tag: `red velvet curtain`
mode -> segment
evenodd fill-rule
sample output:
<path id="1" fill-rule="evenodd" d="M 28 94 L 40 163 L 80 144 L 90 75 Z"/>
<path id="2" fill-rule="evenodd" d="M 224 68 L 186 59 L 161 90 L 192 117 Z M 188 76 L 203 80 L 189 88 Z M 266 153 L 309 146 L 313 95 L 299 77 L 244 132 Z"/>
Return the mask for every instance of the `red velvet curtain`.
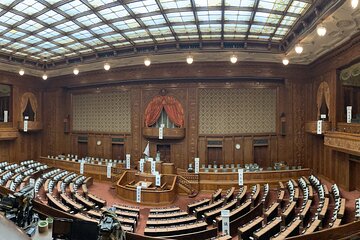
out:
<path id="1" fill-rule="evenodd" d="M 150 126 L 156 123 L 156 122 L 160 116 L 163 106 L 162 102 L 163 100 L 161 96 L 157 96 L 152 99 L 152 100 L 148 105 L 145 111 L 145 122 L 146 126 Z"/>
<path id="2" fill-rule="evenodd" d="M 156 123 L 156 122 L 160 116 L 162 109 L 164 108 L 171 122 L 173 122 L 176 126 L 181 127 L 185 126 L 184 125 L 184 111 L 180 102 L 177 101 L 174 97 L 168 96 L 157 96 L 152 99 L 152 100 L 148 105 L 145 111 L 145 122 L 146 126 L 150 126 Z"/>
<path id="3" fill-rule="evenodd" d="M 185 126 L 184 125 L 184 111 L 180 103 L 174 98 L 170 96 L 166 96 L 166 103 L 164 106 L 166 112 L 171 122 L 173 122 L 176 126 L 181 127 Z"/>

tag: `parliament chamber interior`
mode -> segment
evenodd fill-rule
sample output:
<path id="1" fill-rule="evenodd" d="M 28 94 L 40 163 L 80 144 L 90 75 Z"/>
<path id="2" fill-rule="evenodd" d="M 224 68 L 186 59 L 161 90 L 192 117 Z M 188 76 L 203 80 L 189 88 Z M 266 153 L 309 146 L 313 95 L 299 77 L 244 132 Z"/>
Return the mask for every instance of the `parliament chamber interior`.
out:
<path id="1" fill-rule="evenodd" d="M 360 10 L 357 0 L 68 0 L 1 0 L 0 8 L 0 239 L 59 239 L 82 240 L 119 239 L 123 240 L 182 239 L 249 239 L 253 240 L 272 239 L 313 240 L 326 239 L 360 239 Z"/>

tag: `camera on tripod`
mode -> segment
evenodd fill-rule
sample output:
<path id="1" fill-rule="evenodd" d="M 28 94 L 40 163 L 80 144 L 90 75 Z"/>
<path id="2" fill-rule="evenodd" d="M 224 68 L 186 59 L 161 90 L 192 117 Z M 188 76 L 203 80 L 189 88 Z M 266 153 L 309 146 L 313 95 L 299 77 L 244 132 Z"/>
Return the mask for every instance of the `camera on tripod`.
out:
<path id="1" fill-rule="evenodd" d="M 34 196 L 34 186 L 29 185 L 24 188 L 18 192 L 9 195 L 4 197 L 0 202 L 0 210 L 5 212 L 5 217 L 10 220 L 14 222 L 19 227 L 25 228 L 33 223 L 34 219 L 34 215 L 32 203 L 32 200 Z"/>

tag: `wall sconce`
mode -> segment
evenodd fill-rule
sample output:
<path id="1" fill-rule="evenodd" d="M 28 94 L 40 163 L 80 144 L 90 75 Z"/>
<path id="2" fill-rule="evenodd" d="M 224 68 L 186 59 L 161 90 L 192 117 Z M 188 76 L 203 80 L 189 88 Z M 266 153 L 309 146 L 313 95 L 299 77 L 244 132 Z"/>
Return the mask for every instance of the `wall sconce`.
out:
<path id="1" fill-rule="evenodd" d="M 286 117 L 284 112 L 282 112 L 280 116 L 280 134 L 281 136 L 285 136 L 286 134 Z"/>

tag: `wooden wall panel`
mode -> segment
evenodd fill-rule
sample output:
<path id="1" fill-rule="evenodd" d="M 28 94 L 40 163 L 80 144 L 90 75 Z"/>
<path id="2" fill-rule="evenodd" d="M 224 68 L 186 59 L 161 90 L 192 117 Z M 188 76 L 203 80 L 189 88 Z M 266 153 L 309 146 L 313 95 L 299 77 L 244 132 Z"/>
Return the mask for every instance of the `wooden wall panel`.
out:
<path id="1" fill-rule="evenodd" d="M 244 149 L 243 147 L 244 155 L 244 164 L 254 163 L 253 162 L 253 138 L 251 137 L 245 137 L 244 140 Z"/>
<path id="2" fill-rule="evenodd" d="M 234 149 L 235 147 L 233 142 L 233 138 L 231 137 L 228 137 L 224 138 L 223 144 L 224 160 L 224 164 L 230 164 L 234 163 Z"/>

